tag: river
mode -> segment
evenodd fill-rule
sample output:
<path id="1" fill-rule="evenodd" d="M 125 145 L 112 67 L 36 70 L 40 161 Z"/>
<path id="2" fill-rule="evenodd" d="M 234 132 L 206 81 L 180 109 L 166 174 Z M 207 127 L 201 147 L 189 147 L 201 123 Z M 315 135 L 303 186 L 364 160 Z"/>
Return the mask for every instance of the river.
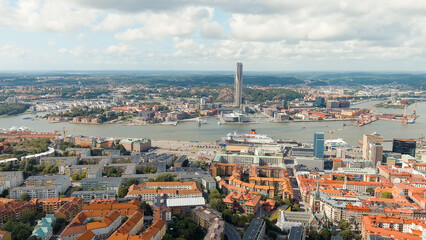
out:
<path id="1" fill-rule="evenodd" d="M 229 132 L 236 131 L 243 133 L 248 132 L 252 129 L 256 129 L 258 134 L 266 134 L 278 139 L 293 139 L 299 141 L 312 141 L 314 132 L 326 132 L 326 139 L 330 138 L 329 130 L 336 130 L 334 133 L 334 138 L 342 138 L 351 145 L 357 145 L 363 134 L 376 132 L 384 136 L 385 139 L 400 138 L 420 138 L 422 134 L 426 134 L 426 102 L 417 103 L 417 114 L 420 115 L 415 124 L 411 124 L 405 125 L 400 122 L 394 121 L 386 121 L 380 120 L 362 127 L 354 127 L 352 122 L 300 122 L 278 123 L 268 123 L 233 125 L 217 125 L 218 119 L 213 117 L 208 119 L 209 124 L 205 124 L 200 127 L 194 122 L 181 122 L 176 126 L 153 125 L 143 126 L 128 126 L 117 124 L 87 125 L 79 124 L 72 124 L 67 122 L 57 123 L 52 123 L 42 120 L 24 120 L 23 117 L 34 117 L 34 114 L 29 114 L 0 118 L 0 128 L 9 128 L 13 126 L 25 126 L 34 131 L 52 131 L 65 129 L 70 130 L 69 134 L 102 137 L 144 137 L 159 140 L 182 140 L 205 141 L 214 141 L 218 140 Z M 404 110 L 398 109 L 379 109 L 373 108 L 373 111 L 402 114 Z M 363 108 L 368 107 L 377 102 L 367 102 L 354 107 Z M 409 107 L 408 114 L 412 112 L 413 105 Z"/>

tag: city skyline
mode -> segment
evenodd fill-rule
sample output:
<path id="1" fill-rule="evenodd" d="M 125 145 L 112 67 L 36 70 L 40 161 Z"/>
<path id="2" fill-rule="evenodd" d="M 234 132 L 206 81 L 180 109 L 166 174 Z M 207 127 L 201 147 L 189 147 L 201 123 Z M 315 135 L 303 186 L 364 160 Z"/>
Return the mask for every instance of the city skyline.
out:
<path id="1" fill-rule="evenodd" d="M 232 64 L 240 60 L 252 71 L 421 71 L 426 61 L 424 54 L 426 33 L 423 29 L 426 22 L 423 15 L 426 5 L 420 1 L 388 1 L 384 2 L 358 1 L 342 1 L 337 4 L 333 1 L 263 1 L 237 2 L 184 0 L 171 3 L 164 1 L 111 1 L 77 0 L 68 1 L 4 0 L 0 2 L 0 30 L 3 36 L 0 42 L 0 71 L 36 70 L 157 70 L 232 71 Z"/>

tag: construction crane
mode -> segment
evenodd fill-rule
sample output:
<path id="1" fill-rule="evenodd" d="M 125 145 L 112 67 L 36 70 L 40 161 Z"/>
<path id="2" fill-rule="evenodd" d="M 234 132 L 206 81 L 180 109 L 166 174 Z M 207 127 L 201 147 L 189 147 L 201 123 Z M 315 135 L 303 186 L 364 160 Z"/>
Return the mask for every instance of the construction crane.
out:
<path id="1" fill-rule="evenodd" d="M 415 102 L 412 115 L 411 114 L 411 118 L 416 119 L 417 117 L 416 113 L 417 101 L 415 101 Z"/>
<path id="2" fill-rule="evenodd" d="M 408 124 L 407 109 L 407 104 L 405 104 L 404 109 L 404 114 L 402 119 L 402 123 L 404 124 Z"/>
<path id="3" fill-rule="evenodd" d="M 330 143 L 329 150 L 331 150 L 333 142 L 334 136 L 334 132 L 344 130 L 342 128 L 338 129 L 334 129 L 326 132 L 329 133 L 330 133 Z"/>
<path id="4" fill-rule="evenodd" d="M 364 109 L 366 108 L 360 110 L 361 115 L 369 113 L 372 108 L 375 107 L 375 104 L 371 105 L 368 109 Z"/>

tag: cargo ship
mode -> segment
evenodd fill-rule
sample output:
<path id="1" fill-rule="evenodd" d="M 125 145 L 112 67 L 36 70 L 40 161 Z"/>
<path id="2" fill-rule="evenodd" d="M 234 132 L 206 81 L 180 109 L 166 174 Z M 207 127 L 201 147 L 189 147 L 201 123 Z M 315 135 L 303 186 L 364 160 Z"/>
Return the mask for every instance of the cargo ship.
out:
<path id="1" fill-rule="evenodd" d="M 273 143 L 274 141 L 272 137 L 265 135 L 261 135 L 257 134 L 255 128 L 254 130 L 253 128 L 249 134 L 241 134 L 236 132 L 236 131 L 232 133 L 228 133 L 226 137 L 223 137 L 222 140 L 227 143 L 247 143 L 260 144 L 264 144 Z"/>

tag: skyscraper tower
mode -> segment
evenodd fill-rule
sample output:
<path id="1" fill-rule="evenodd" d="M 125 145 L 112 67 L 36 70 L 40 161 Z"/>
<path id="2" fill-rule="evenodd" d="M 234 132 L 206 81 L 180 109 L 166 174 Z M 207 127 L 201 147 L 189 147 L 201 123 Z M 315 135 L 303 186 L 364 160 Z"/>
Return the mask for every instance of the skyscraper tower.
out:
<path id="1" fill-rule="evenodd" d="M 234 90 L 235 88 L 234 99 L 234 105 L 238 107 L 242 104 L 242 80 L 243 64 L 239 62 L 237 62 L 236 67 L 237 65 L 235 79 L 235 83 Z"/>
<path id="2" fill-rule="evenodd" d="M 314 135 L 314 156 L 318 158 L 323 158 L 324 156 L 324 133 L 322 132 L 316 132 Z"/>

